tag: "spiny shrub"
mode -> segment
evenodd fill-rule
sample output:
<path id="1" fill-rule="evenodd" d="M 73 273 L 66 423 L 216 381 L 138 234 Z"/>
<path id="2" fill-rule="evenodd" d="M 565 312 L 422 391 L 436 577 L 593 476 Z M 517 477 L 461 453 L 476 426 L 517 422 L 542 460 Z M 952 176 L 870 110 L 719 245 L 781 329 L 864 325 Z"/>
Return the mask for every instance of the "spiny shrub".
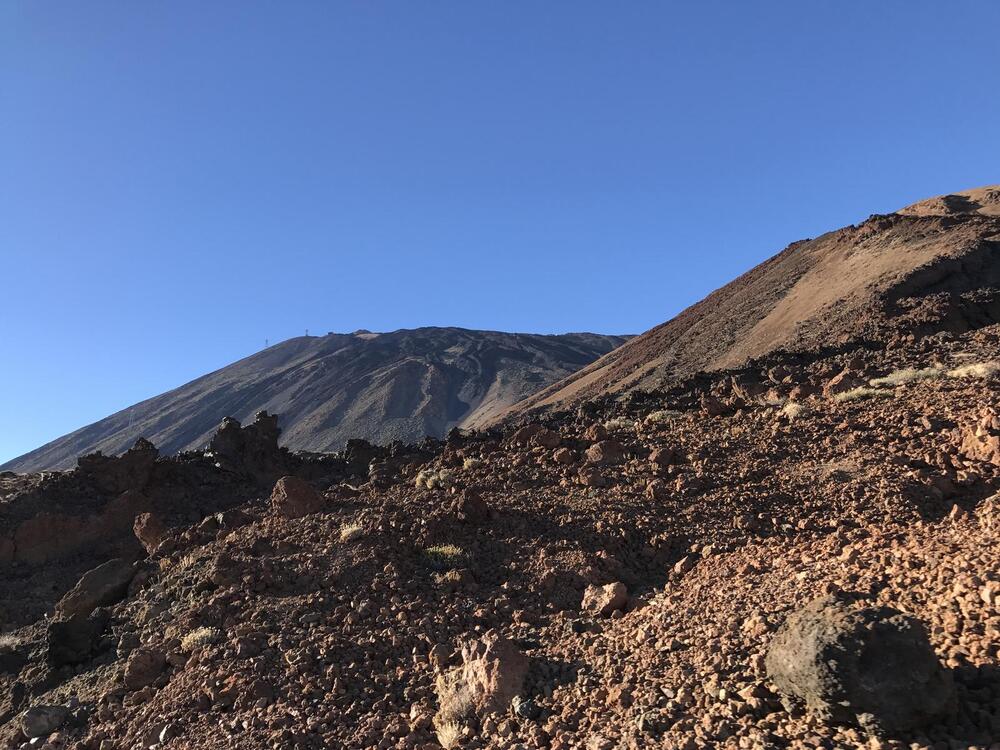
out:
<path id="1" fill-rule="evenodd" d="M 199 627 L 189 632 L 181 638 L 181 647 L 183 651 L 190 652 L 202 647 L 216 643 L 222 638 L 222 633 L 218 628 L 204 627 Z"/>

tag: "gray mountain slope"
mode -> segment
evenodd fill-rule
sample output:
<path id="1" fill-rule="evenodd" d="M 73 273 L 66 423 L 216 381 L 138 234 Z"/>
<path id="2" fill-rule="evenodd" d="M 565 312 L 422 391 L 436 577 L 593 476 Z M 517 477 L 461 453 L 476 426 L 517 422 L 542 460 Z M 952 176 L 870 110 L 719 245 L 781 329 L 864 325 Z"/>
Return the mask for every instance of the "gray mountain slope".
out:
<path id="1" fill-rule="evenodd" d="M 225 416 L 248 421 L 260 409 L 279 414 L 283 444 L 294 450 L 329 451 L 340 449 L 349 438 L 364 438 L 381 444 L 397 439 L 409 443 L 428 435 L 441 437 L 454 426 L 479 426 L 518 401 L 576 371 L 624 342 L 627 337 L 583 333 L 558 335 L 517 334 L 449 328 L 424 328 L 377 334 L 365 332 L 290 339 L 163 394 L 142 402 L 55 440 L 0 467 L 19 472 L 72 468 L 77 456 L 96 451 L 118 454 L 143 435 L 167 454 L 203 446 Z"/>

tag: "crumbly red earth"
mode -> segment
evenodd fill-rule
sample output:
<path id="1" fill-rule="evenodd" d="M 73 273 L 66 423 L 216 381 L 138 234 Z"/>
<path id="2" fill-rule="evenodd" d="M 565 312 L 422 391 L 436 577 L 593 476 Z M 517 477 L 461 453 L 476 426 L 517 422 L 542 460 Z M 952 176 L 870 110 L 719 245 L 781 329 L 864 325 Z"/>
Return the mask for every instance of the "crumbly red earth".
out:
<path id="1" fill-rule="evenodd" d="M 394 464 L 356 492 L 342 485 L 329 488 L 322 511 L 290 520 L 275 513 L 264 499 L 248 495 L 235 522 L 186 525 L 147 559 L 124 601 L 112 606 L 107 649 L 79 667 L 52 669 L 44 662 L 44 620 L 9 628 L 6 640 L 32 656 L 18 672 L 1 675 L 8 697 L 4 735 L 8 747 L 139 748 L 440 748 L 442 740 L 464 748 L 913 748 L 1000 747 L 1000 485 L 1000 465 L 973 439 L 997 405 L 997 376 L 950 378 L 943 370 L 998 359 L 997 327 L 887 352 L 861 350 L 827 357 L 775 359 L 739 374 L 767 386 L 751 399 L 738 399 L 728 373 L 707 376 L 645 399 L 600 402 L 575 414 L 551 415 L 542 440 L 511 429 L 451 439 L 430 462 Z M 900 737 L 870 737 L 856 726 L 828 726 L 783 706 L 764 672 L 764 653 L 786 614 L 818 595 L 847 590 L 915 615 L 927 623 L 932 645 L 959 685 L 956 715 Z M 455 729 L 455 739 L 438 734 L 436 677 L 459 662 L 459 643 L 489 631 L 511 638 L 532 660 L 523 690 L 534 710 L 469 716 Z M 880 386 L 863 398 L 839 401 L 815 392 L 845 368 L 863 379 L 937 364 L 943 369 L 931 377 Z M 25 745 L 17 717 L 28 706 L 74 702 L 84 708 L 43 744 Z M 82 562 L 44 564 L 2 595 L 6 602 L 33 582 L 49 582 L 49 608 L 77 578 Z M 614 582 L 627 586 L 629 603 L 606 618 L 580 609 L 586 586 Z M 125 666 L 143 649 L 163 655 L 167 664 L 146 687 L 130 688 Z M 474 490 L 489 513 L 470 513 L 458 501 Z M 594 451 L 596 421 L 618 445 Z"/>

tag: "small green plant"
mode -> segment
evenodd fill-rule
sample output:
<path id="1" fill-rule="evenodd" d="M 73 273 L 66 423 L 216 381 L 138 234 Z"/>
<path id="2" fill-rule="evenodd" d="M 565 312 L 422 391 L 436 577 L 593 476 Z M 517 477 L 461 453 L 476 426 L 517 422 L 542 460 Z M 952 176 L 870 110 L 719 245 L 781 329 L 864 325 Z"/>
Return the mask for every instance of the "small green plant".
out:
<path id="1" fill-rule="evenodd" d="M 463 469 L 467 471 L 473 470 L 482 466 L 484 463 L 482 459 L 473 457 L 466 457 L 463 462 Z"/>
<path id="2" fill-rule="evenodd" d="M 363 527 L 357 523 L 348 523 L 341 526 L 339 535 L 341 543 L 349 543 L 358 539 L 363 535 Z"/>
<path id="3" fill-rule="evenodd" d="M 988 378 L 1000 372 L 1000 361 L 993 360 L 977 363 L 962 366 L 948 371 L 946 375 L 951 378 L 961 379 L 966 378 Z"/>
<path id="4" fill-rule="evenodd" d="M 873 387 L 879 387 L 888 386 L 893 387 L 907 383 L 923 380 L 934 379 L 940 377 L 943 373 L 942 368 L 932 367 L 921 369 L 910 368 L 895 371 L 883 377 L 870 380 L 869 384 Z"/>
<path id="5" fill-rule="evenodd" d="M 453 544 L 445 544 L 429 547 L 424 550 L 424 554 L 431 567 L 438 570 L 447 570 L 461 566 L 465 558 L 465 553 L 461 548 Z"/>
<path id="6" fill-rule="evenodd" d="M 191 631 L 181 638 L 181 649 L 185 652 L 190 652 L 218 642 L 222 637 L 222 633 L 218 628 L 204 627 L 200 627 Z"/>
<path id="7" fill-rule="evenodd" d="M 879 390 L 862 386 L 833 396 L 832 400 L 838 403 L 857 401 L 869 398 L 885 398 L 892 397 L 893 393 L 883 390 Z"/>

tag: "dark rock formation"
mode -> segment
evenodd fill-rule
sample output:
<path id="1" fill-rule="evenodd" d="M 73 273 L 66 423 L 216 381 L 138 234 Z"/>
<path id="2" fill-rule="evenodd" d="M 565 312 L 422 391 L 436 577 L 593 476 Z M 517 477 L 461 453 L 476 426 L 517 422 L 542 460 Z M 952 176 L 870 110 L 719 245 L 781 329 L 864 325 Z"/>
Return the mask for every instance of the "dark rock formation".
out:
<path id="1" fill-rule="evenodd" d="M 816 600 L 790 615 L 774 637 L 766 659 L 768 675 L 786 699 L 803 702 L 808 712 L 824 721 L 840 723 L 857 722 L 864 726 L 892 733 L 919 727 L 941 717 L 954 706 L 955 690 L 951 674 L 943 668 L 930 644 L 923 624 L 914 618 L 889 607 L 864 608 L 852 607 L 846 597 L 829 597 Z"/>

